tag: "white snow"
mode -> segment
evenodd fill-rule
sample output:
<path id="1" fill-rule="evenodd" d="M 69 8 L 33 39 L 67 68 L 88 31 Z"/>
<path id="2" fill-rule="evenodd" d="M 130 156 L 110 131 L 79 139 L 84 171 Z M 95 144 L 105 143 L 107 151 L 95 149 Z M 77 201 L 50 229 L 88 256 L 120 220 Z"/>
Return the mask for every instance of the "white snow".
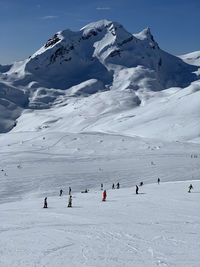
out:
<path id="1" fill-rule="evenodd" d="M 197 51 L 190 53 L 179 56 L 182 60 L 189 64 L 197 66 L 200 66 L 200 51 Z"/>
<path id="2" fill-rule="evenodd" d="M 198 266 L 200 258 L 199 253 L 200 217 L 198 212 L 200 188 L 199 177 L 200 157 L 198 144 L 157 141 L 159 140 L 99 133 L 87 133 L 77 134 L 57 132 L 48 132 L 50 126 L 60 122 L 50 119 L 44 122 L 42 131 L 28 132 L 11 132 L 0 136 L 1 151 L 0 156 L 1 167 L 0 178 L 0 212 L 1 216 L 0 231 L 0 266 L 106 266 L 169 266 Z M 68 186 L 72 186 L 73 202 L 72 209 L 67 208 L 68 194 Z M 108 197 L 104 204 L 101 200 L 100 182 L 107 189 Z M 139 188 L 139 195 L 135 195 L 135 185 L 143 180 L 144 186 Z M 110 190 L 112 182 L 121 184 L 121 189 Z M 49 208 L 43 209 L 43 199 L 47 195 Z M 187 190 L 190 183 L 195 187 L 189 195 Z M 79 193 L 86 188 L 90 190 L 88 194 Z M 64 191 L 63 197 L 58 196 L 61 187 Z M 161 185 L 155 184 L 159 176 L 161 180 Z M 178 180 L 191 180 L 183 182 Z"/>
<path id="3" fill-rule="evenodd" d="M 48 192 L 48 209 L 42 209 L 44 199 L 33 194 L 27 195 L 23 200 L 0 205 L 1 218 L 0 231 L 1 235 L 0 242 L 0 249 L 1 255 L 0 266 L 72 266 L 76 267 L 83 266 L 104 266 L 108 267 L 135 266 L 179 266 L 183 267 L 198 266 L 200 258 L 199 252 L 200 246 L 200 228 L 199 203 L 200 185 L 199 181 L 176 182 L 165 183 L 145 185 L 139 189 L 139 195 L 136 195 L 134 187 L 111 190 L 107 190 L 107 201 L 102 203 L 102 190 L 92 190 L 87 194 L 77 193 L 73 195 L 73 209 L 67 208 L 68 199 L 66 186 L 62 197 L 52 195 Z M 187 188 L 191 182 L 195 189 L 188 195 Z M 107 183 L 105 188 L 110 188 L 111 184 Z"/>

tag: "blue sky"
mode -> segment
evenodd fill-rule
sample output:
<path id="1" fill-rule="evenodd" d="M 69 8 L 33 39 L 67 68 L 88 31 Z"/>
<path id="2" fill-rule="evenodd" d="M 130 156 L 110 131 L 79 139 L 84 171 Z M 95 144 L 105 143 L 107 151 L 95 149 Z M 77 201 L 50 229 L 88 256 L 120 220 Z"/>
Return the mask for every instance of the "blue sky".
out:
<path id="1" fill-rule="evenodd" d="M 58 31 L 68 28 L 74 30 L 78 30 L 88 23 L 102 19 L 107 19 L 119 22 L 130 32 L 136 33 L 149 26 L 156 40 L 161 48 L 171 53 L 176 55 L 200 50 L 200 0 L 114 0 L 108 0 L 95 1 L 89 0 L 11 0 L 0 0 L 0 65 L 27 58 L 43 45 L 50 37 Z"/>

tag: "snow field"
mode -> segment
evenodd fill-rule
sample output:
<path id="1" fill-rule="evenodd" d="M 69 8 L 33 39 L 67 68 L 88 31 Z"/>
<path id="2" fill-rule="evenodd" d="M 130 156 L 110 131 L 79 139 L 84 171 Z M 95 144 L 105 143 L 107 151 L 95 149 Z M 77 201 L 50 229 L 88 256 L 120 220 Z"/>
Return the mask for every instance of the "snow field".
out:
<path id="1" fill-rule="evenodd" d="M 79 192 L 86 188 L 99 188 L 100 183 L 107 184 L 111 188 L 112 183 L 120 182 L 123 187 L 130 187 L 142 181 L 146 184 L 155 182 L 159 176 L 162 181 L 170 181 L 194 179 L 199 179 L 200 157 L 198 144 L 175 142 L 166 142 L 157 140 L 100 133 L 87 133 L 77 134 L 57 132 L 12 132 L 8 134 L 0 136 L 1 149 L 0 154 L 1 169 L 0 174 L 0 203 L 17 200 L 24 197 L 26 194 L 33 193 L 42 198 L 45 194 L 56 195 L 61 187 L 65 190 L 71 185 L 73 192 Z M 190 158 L 194 153 L 199 158 Z"/>
<path id="2" fill-rule="evenodd" d="M 135 188 L 124 188 L 107 191 L 107 202 L 102 202 L 102 191 L 96 191 L 92 190 L 87 194 L 76 193 L 73 197 L 73 209 L 67 208 L 67 196 L 49 196 L 48 201 L 49 209 L 42 209 L 44 199 L 29 195 L 21 201 L 6 203 L 0 205 L 1 216 L 0 235 L 0 266 L 104 266 L 186 266 L 198 266 L 200 258 L 199 253 L 200 243 L 199 238 L 200 228 L 199 203 L 200 181 L 192 181 L 194 190 L 189 194 L 186 189 L 191 181 L 144 185 L 139 189 L 139 195 L 135 195 Z"/>
<path id="3" fill-rule="evenodd" d="M 186 267 L 190 266 L 199 267 L 199 255 L 200 217 L 198 213 L 200 188 L 199 177 L 200 160 L 199 149 L 199 144 L 176 142 L 168 142 L 154 139 L 93 132 L 84 133 L 50 132 L 48 127 L 38 131 L 12 132 L 0 135 L 0 143 L 1 147 L 0 156 L 1 167 L 0 174 L 0 266 L 4 267 L 45 266 L 59 267 L 64 266 L 118 267 L 147 266 L 175 266 Z M 68 196 L 68 186 L 72 186 L 73 202 L 73 209 L 67 208 Z M 108 197 L 105 203 L 101 201 L 103 195 L 99 188 L 102 182 L 107 190 Z M 140 188 L 139 195 L 135 194 L 135 185 L 143 180 L 144 186 Z M 121 189 L 110 190 L 111 184 L 121 183 Z M 48 209 L 43 209 L 44 196 L 48 197 Z M 192 182 L 194 189 L 191 194 L 187 193 L 188 186 Z M 88 194 L 78 193 L 86 188 L 90 190 Z M 61 187 L 64 191 L 63 197 L 58 197 Z M 161 180 L 161 185 L 154 184 L 159 176 Z M 192 181 L 180 182 L 175 181 L 196 179 Z M 167 183 L 163 181 L 174 181 Z"/>

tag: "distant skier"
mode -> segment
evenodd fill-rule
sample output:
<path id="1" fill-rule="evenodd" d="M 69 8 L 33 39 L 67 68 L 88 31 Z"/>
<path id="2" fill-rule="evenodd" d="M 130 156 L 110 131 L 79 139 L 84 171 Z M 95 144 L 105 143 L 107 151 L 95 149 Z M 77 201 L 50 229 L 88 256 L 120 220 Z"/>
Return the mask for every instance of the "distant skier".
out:
<path id="1" fill-rule="evenodd" d="M 45 197 L 44 202 L 44 207 L 42 208 L 48 208 L 47 203 L 47 197 Z"/>
<path id="2" fill-rule="evenodd" d="M 119 181 L 117 184 L 117 189 L 121 188 L 120 187 Z"/>
<path id="3" fill-rule="evenodd" d="M 88 193 L 89 190 L 87 189 L 83 190 L 85 191 L 81 191 L 81 193 Z"/>
<path id="4" fill-rule="evenodd" d="M 138 194 L 139 188 L 136 184 L 136 194 Z"/>
<path id="5" fill-rule="evenodd" d="M 140 182 L 140 186 L 143 186 L 143 182 Z"/>
<path id="6" fill-rule="evenodd" d="M 190 186 L 188 188 L 188 193 L 191 193 L 191 189 L 193 189 L 193 187 L 191 183 Z"/>
<path id="7" fill-rule="evenodd" d="M 62 196 L 63 192 L 62 188 L 61 190 L 60 188 L 60 196 Z"/>
<path id="8" fill-rule="evenodd" d="M 158 178 L 157 181 L 158 184 L 160 184 L 160 178 Z"/>
<path id="9" fill-rule="evenodd" d="M 104 191 L 103 193 L 103 197 L 102 201 L 106 201 L 107 194 L 105 189 Z"/>
<path id="10" fill-rule="evenodd" d="M 68 202 L 68 207 L 72 207 L 72 196 L 70 194 Z"/>
<path id="11" fill-rule="evenodd" d="M 69 189 L 69 195 L 71 195 L 71 191 L 72 191 L 70 186 Z"/>
<path id="12" fill-rule="evenodd" d="M 113 182 L 112 187 L 112 189 L 115 189 L 115 186 Z"/>
<path id="13" fill-rule="evenodd" d="M 101 182 L 101 190 L 103 190 L 103 184 Z"/>

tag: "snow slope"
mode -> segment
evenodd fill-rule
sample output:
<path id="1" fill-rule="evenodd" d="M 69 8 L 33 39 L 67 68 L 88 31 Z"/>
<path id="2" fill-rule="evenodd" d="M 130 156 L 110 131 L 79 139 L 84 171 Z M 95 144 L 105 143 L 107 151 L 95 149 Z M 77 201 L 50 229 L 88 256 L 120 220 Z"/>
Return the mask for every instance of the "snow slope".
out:
<path id="1" fill-rule="evenodd" d="M 179 56 L 182 60 L 189 64 L 197 66 L 200 66 L 200 51 L 197 51 L 190 53 Z"/>
<path id="2" fill-rule="evenodd" d="M 49 206 L 47 210 L 42 209 L 43 199 L 31 195 L 22 201 L 0 205 L 1 217 L 0 232 L 1 230 L 0 249 L 1 255 L 0 266 L 53 266 L 72 266 L 76 267 L 83 266 L 103 266 L 108 267 L 135 266 L 139 267 L 148 266 L 163 266 L 198 267 L 200 259 L 199 253 L 200 245 L 199 236 L 200 232 L 199 199 L 199 190 L 200 182 L 193 182 L 194 190 L 191 194 L 187 194 L 187 188 L 190 182 L 184 182 L 166 183 L 146 185 L 140 188 L 139 195 L 135 195 L 135 188 L 109 190 L 106 203 L 101 202 L 102 193 L 98 190 L 83 194 L 78 193 L 73 196 L 73 209 L 67 209 L 67 197 L 49 196 L 48 201 Z"/>
<path id="3" fill-rule="evenodd" d="M 199 173 L 200 163 L 199 144 L 179 142 L 169 142 L 153 139 L 92 132 L 84 133 L 78 133 L 62 132 L 59 128 L 50 132 L 51 126 L 59 122 L 49 115 L 48 122 L 45 112 L 41 129 L 33 131 L 13 131 L 0 135 L 0 160 L 1 164 L 0 179 L 0 212 L 1 216 L 0 231 L 0 266 L 6 267 L 41 266 L 114 266 L 168 266 L 192 266 L 197 267 L 199 263 L 199 203 Z M 73 202 L 73 209 L 67 209 L 67 189 L 72 186 Z M 100 182 L 108 191 L 108 198 L 106 203 L 101 202 Z M 144 185 L 140 190 L 140 194 L 136 197 L 134 186 L 142 181 Z M 121 184 L 121 190 L 110 190 L 112 182 Z M 49 207 L 47 210 L 42 209 L 43 200 L 47 195 Z M 194 188 L 194 193 L 188 194 L 186 189 L 192 181 Z M 23 120 L 25 129 L 31 126 L 31 121 Z M 58 195 L 61 187 L 64 191 L 64 195 L 61 199 Z M 89 194 L 79 194 L 86 188 L 90 189 Z M 162 180 L 160 185 L 154 184 L 158 176 Z M 42 120 L 36 113 L 35 121 Z M 183 179 L 187 182 L 177 182 Z M 31 120 L 34 124 L 34 115 Z M 174 181 L 169 183 L 163 183 L 167 181 Z"/>
<path id="4" fill-rule="evenodd" d="M 113 133 L 122 135 L 146 137 L 169 141 L 186 141 L 199 142 L 200 126 L 198 122 L 200 112 L 199 107 L 199 103 L 200 81 L 193 82 L 190 86 L 183 89 L 177 88 L 172 88 L 158 92 L 153 92 L 149 90 L 145 92 L 123 89 L 119 83 L 123 83 L 123 74 L 118 80 L 119 90 L 100 91 L 94 94 L 90 94 L 92 87 L 86 87 L 86 84 L 74 87 L 68 91 L 70 95 L 64 94 L 57 99 L 57 104 L 46 110 L 26 110 L 17 121 L 17 125 L 11 132 L 32 131 L 38 131 L 43 134 L 60 131 L 63 132 L 96 132 Z M 92 80 L 88 84 L 95 84 L 96 90 L 101 85 L 96 81 Z"/>

